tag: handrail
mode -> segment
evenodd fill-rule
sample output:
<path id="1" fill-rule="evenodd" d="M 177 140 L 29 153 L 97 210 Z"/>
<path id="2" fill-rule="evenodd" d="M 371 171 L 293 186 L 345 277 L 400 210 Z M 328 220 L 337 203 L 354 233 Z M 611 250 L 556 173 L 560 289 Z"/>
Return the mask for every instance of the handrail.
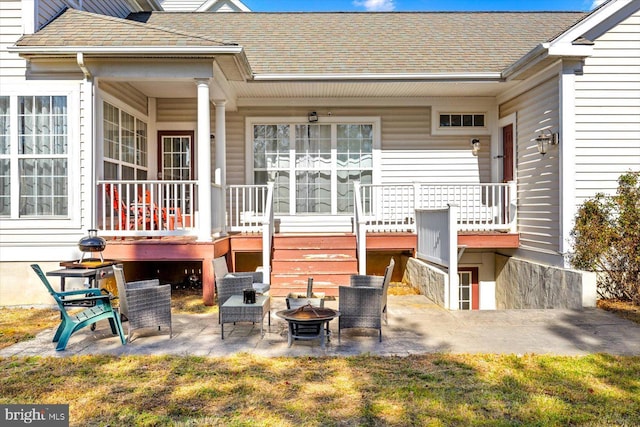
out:
<path id="1" fill-rule="evenodd" d="M 360 190 L 361 186 L 360 181 L 355 181 L 354 184 L 354 232 L 356 239 L 356 252 L 358 260 L 358 269 L 360 274 L 365 275 L 366 273 L 366 222 L 364 219 L 362 201 Z"/>
<path id="2" fill-rule="evenodd" d="M 273 182 L 268 182 L 267 196 L 265 208 L 265 213 L 263 219 L 263 250 L 262 252 L 263 260 L 262 264 L 263 268 L 263 282 L 268 284 L 270 283 L 271 247 L 273 239 L 274 229 L 273 195 L 274 191 L 274 186 Z"/>
<path id="3" fill-rule="evenodd" d="M 233 232 L 254 233 L 258 233 L 262 232 L 262 225 L 265 217 L 268 192 L 268 185 L 227 185 L 227 230 Z"/>

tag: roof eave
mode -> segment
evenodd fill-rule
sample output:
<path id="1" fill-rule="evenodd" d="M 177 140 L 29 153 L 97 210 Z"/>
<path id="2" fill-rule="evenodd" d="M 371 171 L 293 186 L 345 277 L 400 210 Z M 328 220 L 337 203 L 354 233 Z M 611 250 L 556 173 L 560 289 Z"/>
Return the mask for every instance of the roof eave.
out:
<path id="1" fill-rule="evenodd" d="M 254 75 L 253 80 L 261 82 L 312 81 L 444 81 L 449 82 L 453 81 L 464 82 L 499 82 L 503 80 L 500 72 L 487 72 L 485 73 L 308 73 L 288 73 L 258 74 Z"/>
<path id="2" fill-rule="evenodd" d="M 592 55 L 593 51 L 593 45 L 579 43 L 575 44 L 565 43 L 541 43 L 525 55 L 502 72 L 502 76 L 505 81 L 514 80 L 518 79 L 521 75 L 542 62 L 552 62 L 561 59 L 577 59 L 581 60 Z"/>
<path id="3" fill-rule="evenodd" d="M 111 56 L 116 55 L 121 56 L 158 55 L 179 56 L 190 55 L 216 55 L 225 54 L 230 55 L 244 54 L 242 46 L 232 45 L 234 46 L 217 46 L 213 47 L 209 46 L 205 47 L 199 46 L 147 46 L 133 47 L 111 46 L 14 46 L 6 48 L 10 52 L 16 53 L 25 58 L 41 55 L 74 55 L 80 52 L 86 55 L 88 54 L 98 56 Z"/>

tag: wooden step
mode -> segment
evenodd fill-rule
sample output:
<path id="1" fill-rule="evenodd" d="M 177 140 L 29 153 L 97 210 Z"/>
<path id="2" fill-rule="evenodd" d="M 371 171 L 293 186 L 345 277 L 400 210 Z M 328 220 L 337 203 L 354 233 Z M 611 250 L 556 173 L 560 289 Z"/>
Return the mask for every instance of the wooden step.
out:
<path id="1" fill-rule="evenodd" d="M 355 236 L 351 234 L 322 235 L 308 234 L 290 234 L 286 235 L 276 235 L 274 238 L 274 251 L 285 249 L 321 249 L 325 248 L 330 249 L 355 249 L 356 245 Z"/>
<path id="2" fill-rule="evenodd" d="M 273 252 L 273 259 L 306 259 L 327 258 L 331 256 L 356 257 L 356 249 L 342 248 L 324 248 L 320 249 L 314 248 L 302 248 L 298 249 L 279 249 Z"/>
<path id="3" fill-rule="evenodd" d="M 357 269 L 357 260 L 351 257 L 340 259 L 300 259 L 278 260 L 274 259 L 272 262 L 272 274 L 300 274 L 323 273 L 337 273 L 354 274 Z"/>

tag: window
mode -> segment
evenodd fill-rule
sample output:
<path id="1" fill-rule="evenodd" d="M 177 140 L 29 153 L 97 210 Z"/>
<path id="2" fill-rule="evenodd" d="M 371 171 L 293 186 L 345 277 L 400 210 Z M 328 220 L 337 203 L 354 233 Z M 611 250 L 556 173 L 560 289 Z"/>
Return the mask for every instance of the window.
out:
<path id="1" fill-rule="evenodd" d="M 147 123 L 120 109 L 104 101 L 103 106 L 104 174 L 104 179 L 111 180 L 146 180 L 148 172 L 147 157 Z"/>
<path id="2" fill-rule="evenodd" d="M 439 116 L 439 127 L 444 128 L 483 128 L 485 127 L 485 114 L 465 113 L 441 113 Z"/>
<path id="3" fill-rule="evenodd" d="M 67 96 L 1 96 L 0 101 L 0 216 L 7 217 L 14 215 L 21 218 L 40 217 L 65 217 L 69 215 L 68 126 Z M 13 130 L 9 127 L 12 117 L 17 117 L 17 129 Z M 11 177 L 17 178 L 17 182 L 12 181 Z M 11 141 L 18 142 L 12 147 Z"/>
<path id="4" fill-rule="evenodd" d="M 10 137 L 9 133 L 10 109 L 10 100 L 9 96 L 0 96 L 0 216 L 4 217 L 11 215 L 11 196 L 10 189 L 11 185 L 10 174 L 10 165 L 11 161 L 10 154 Z"/>
<path id="5" fill-rule="evenodd" d="M 348 121 L 340 122 L 338 118 L 336 123 L 300 123 L 280 124 L 258 123 L 253 124 L 249 131 L 252 135 L 253 159 L 253 176 L 255 184 L 274 183 L 274 212 L 278 214 L 305 215 L 351 215 L 353 211 L 353 183 L 358 180 L 363 184 L 372 184 L 373 179 L 374 125 L 369 119 L 361 123 Z"/>

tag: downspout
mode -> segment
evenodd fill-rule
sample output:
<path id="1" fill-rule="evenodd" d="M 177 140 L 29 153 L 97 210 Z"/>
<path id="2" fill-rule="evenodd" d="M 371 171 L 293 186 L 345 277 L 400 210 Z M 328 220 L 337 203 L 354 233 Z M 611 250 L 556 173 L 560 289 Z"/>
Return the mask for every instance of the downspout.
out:
<path id="1" fill-rule="evenodd" d="M 90 173 L 88 197 L 89 199 L 89 209 L 84 210 L 89 213 L 89 229 L 96 229 L 96 218 L 97 214 L 96 209 L 96 178 L 95 173 L 96 169 L 95 148 L 94 144 L 96 140 L 95 130 L 94 103 L 95 97 L 93 79 L 93 75 L 85 63 L 84 53 L 78 52 L 76 55 L 77 64 L 84 75 L 85 80 L 82 84 L 82 97 L 81 101 L 84 107 L 85 115 L 81 120 L 88 122 L 90 129 L 84 134 L 90 138 L 86 151 L 89 159 L 89 169 Z M 79 207 L 83 201 L 80 199 Z"/>

